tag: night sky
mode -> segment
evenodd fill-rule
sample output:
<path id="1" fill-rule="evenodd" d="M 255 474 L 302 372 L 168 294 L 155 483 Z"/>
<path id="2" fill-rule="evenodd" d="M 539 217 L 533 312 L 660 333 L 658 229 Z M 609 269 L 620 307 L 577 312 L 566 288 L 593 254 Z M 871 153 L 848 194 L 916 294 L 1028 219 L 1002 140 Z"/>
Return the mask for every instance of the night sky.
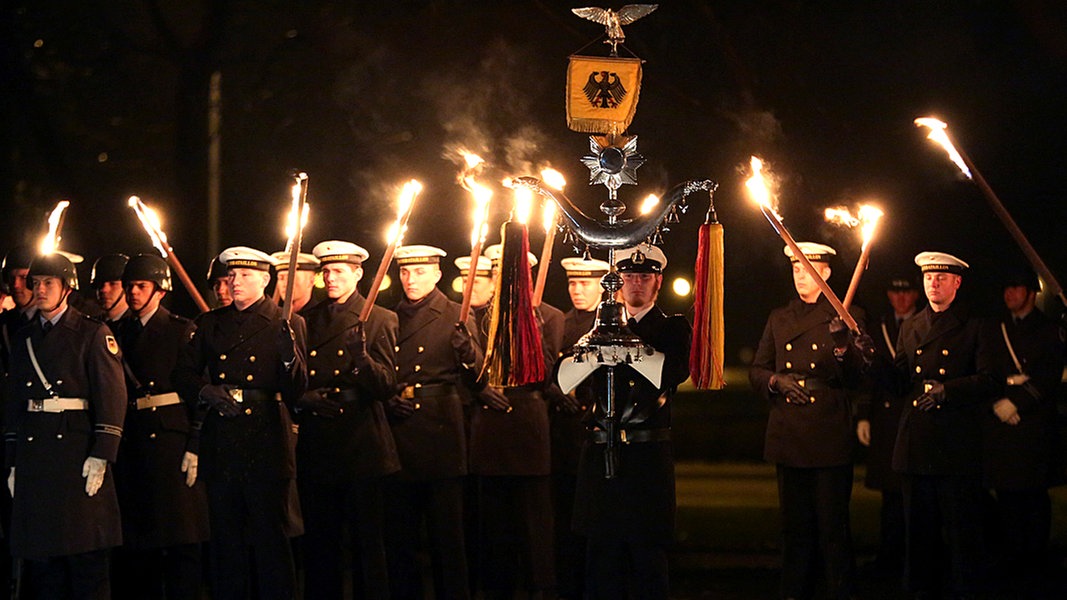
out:
<path id="1" fill-rule="evenodd" d="M 569 53 L 605 54 L 602 27 L 570 14 L 573 2 L 449 2 L 117 1 L 104 3 L 23 1 L 7 2 L 3 12 L 2 232 L 6 245 L 37 240 L 57 199 L 71 199 L 61 247 L 92 258 L 108 252 L 141 252 L 149 242 L 125 202 L 134 193 L 159 210 L 175 250 L 195 278 L 201 279 L 209 254 L 206 208 L 206 98 L 209 73 L 222 72 L 221 246 L 251 245 L 269 252 L 282 248 L 290 169 L 299 167 L 311 176 L 309 242 L 333 238 L 353 240 L 372 251 L 368 282 L 383 248 L 396 185 L 415 176 L 427 186 L 410 224 L 407 242 L 440 245 L 453 257 L 468 253 L 469 199 L 456 183 L 449 149 L 464 145 L 489 159 L 488 182 L 550 164 L 567 175 L 569 195 L 591 213 L 605 197 L 604 187 L 586 187 L 588 172 L 577 160 L 588 151 L 588 137 L 565 128 L 563 87 Z M 875 200 L 887 213 L 858 301 L 875 313 L 885 310 L 881 285 L 895 273 L 918 274 L 910 259 L 921 250 L 951 251 L 972 264 L 963 297 L 986 313 L 998 307 L 1000 273 L 1025 260 L 983 198 L 911 120 L 933 114 L 944 120 L 1059 279 L 1067 281 L 1067 246 L 1063 242 L 1067 71 L 1067 8 L 1062 2 L 702 2 L 675 0 L 626 28 L 626 50 L 646 60 L 638 113 L 630 128 L 647 162 L 619 196 L 634 209 L 643 197 L 685 180 L 708 177 L 720 183 L 715 205 L 726 232 L 726 310 L 728 362 L 737 363 L 744 347 L 755 346 L 768 311 L 794 295 L 781 242 L 741 190 L 749 155 L 761 155 L 780 178 L 780 211 L 796 237 L 829 243 L 840 251 L 831 282 L 842 295 L 860 249 L 855 234 L 823 225 L 823 207 Z M 700 199 L 665 238 L 669 277 L 690 274 L 706 200 Z M 565 278 L 557 262 L 550 274 L 546 300 L 567 309 Z M 662 303 L 680 312 L 689 306 L 665 289 Z M 498 190 L 497 224 L 504 218 L 511 197 Z M 531 246 L 539 252 L 542 233 L 532 233 Z M 556 259 L 571 253 L 557 241 Z"/>

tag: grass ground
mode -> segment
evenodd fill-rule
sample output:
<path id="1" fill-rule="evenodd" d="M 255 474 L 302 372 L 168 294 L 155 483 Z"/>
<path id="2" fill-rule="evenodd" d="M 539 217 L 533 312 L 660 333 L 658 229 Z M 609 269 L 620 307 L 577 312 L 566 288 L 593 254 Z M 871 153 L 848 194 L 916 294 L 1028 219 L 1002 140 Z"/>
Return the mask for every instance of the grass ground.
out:
<path id="1" fill-rule="evenodd" d="M 778 581 L 778 553 L 780 526 L 774 465 L 750 462 L 686 462 L 677 465 L 678 543 L 672 555 L 672 595 L 677 598 L 713 598 L 724 600 L 776 597 Z M 863 469 L 857 466 L 851 506 L 852 529 L 857 558 L 861 564 L 872 557 L 878 541 L 879 493 L 863 488 Z M 1063 558 L 1067 553 L 1067 488 L 1053 489 L 1052 559 L 1060 571 L 1058 578 L 1063 581 Z M 902 598 L 898 581 L 876 582 L 860 581 L 859 597 L 871 599 Z M 1007 589 L 990 596 L 997 598 L 1019 598 L 1021 590 Z"/>

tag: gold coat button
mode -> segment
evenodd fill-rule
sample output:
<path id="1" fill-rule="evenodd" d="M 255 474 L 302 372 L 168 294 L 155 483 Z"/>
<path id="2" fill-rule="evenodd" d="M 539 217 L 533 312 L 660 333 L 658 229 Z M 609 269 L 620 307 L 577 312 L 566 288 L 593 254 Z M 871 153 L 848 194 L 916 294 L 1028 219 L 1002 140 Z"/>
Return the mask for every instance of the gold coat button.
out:
<path id="1" fill-rule="evenodd" d="M 399 352 L 400 351 L 400 347 L 401 346 L 397 345 L 393 347 L 395 352 Z"/>
<path id="2" fill-rule="evenodd" d="M 26 386 L 27 387 L 32 387 L 32 381 L 27 381 Z"/>
<path id="3" fill-rule="evenodd" d="M 155 412 L 157 411 L 157 407 L 152 406 L 150 409 L 151 412 Z"/>
<path id="4" fill-rule="evenodd" d="M 946 374 L 946 370 L 944 368 L 940 368 L 939 370 L 939 374 L 944 375 Z"/>
<path id="5" fill-rule="evenodd" d="M 812 346 L 812 350 L 818 351 L 818 345 L 817 343 L 813 343 Z"/>
<path id="6" fill-rule="evenodd" d="M 792 368 L 792 363 L 789 361 L 788 360 L 785 364 L 785 366 L 787 369 Z"/>
<path id="7" fill-rule="evenodd" d="M 309 371 L 309 376 L 313 376 L 316 374 L 316 370 L 312 369 L 310 370 Z"/>
<path id="8" fill-rule="evenodd" d="M 157 438 L 157 434 L 155 433 L 151 433 L 149 436 L 150 439 L 155 439 Z"/>
<path id="9" fill-rule="evenodd" d="M 915 352 L 917 356 L 922 354 L 922 350 L 921 348 L 917 348 Z"/>
<path id="10" fill-rule="evenodd" d="M 884 408 L 886 408 L 886 409 L 890 408 L 890 401 L 889 403 L 888 401 L 884 403 Z"/>
<path id="11" fill-rule="evenodd" d="M 414 367 L 414 371 L 417 372 L 421 371 L 421 365 L 415 365 Z"/>
<path id="12" fill-rule="evenodd" d="M 809 368 L 813 370 L 816 368 L 816 364 L 817 363 L 811 362 L 809 366 L 811 367 Z"/>
<path id="13" fill-rule="evenodd" d="M 809 401 L 812 403 L 814 403 L 816 400 L 815 396 L 809 396 Z"/>
<path id="14" fill-rule="evenodd" d="M 398 372 L 399 370 L 399 365 L 398 365 L 393 368 Z"/>
<path id="15" fill-rule="evenodd" d="M 223 361 L 227 360 L 227 356 L 226 354 L 221 354 L 219 357 L 220 362 L 221 361 Z"/>
<path id="16" fill-rule="evenodd" d="M 154 381 L 150 381 L 148 385 L 150 386 L 148 387 L 153 387 L 155 386 L 155 382 Z"/>
<path id="17" fill-rule="evenodd" d="M 63 439 L 63 434 L 60 433 L 56 435 L 56 439 Z"/>
<path id="18" fill-rule="evenodd" d="M 252 409 L 250 408 L 248 408 L 244 411 L 246 415 L 251 415 L 252 413 Z"/>
<path id="19" fill-rule="evenodd" d="M 948 356 L 949 354 L 949 350 L 947 349 L 942 349 L 942 355 L 944 356 Z"/>
<path id="20" fill-rule="evenodd" d="M 915 368 L 916 373 L 921 373 L 922 371 L 922 367 L 917 365 Z"/>
<path id="21" fill-rule="evenodd" d="M 249 362 L 254 362 L 256 361 L 256 357 L 254 355 L 250 355 L 252 356 L 249 356 Z"/>
<path id="22" fill-rule="evenodd" d="M 344 355 L 344 351 L 343 349 L 339 349 L 337 352 L 338 357 L 339 356 L 343 356 Z"/>
<path id="23" fill-rule="evenodd" d="M 635 382 L 632 380 L 631 380 L 627 383 L 629 383 L 629 387 L 633 387 L 635 386 Z"/>
<path id="24" fill-rule="evenodd" d="M 317 352 L 316 350 L 312 350 L 309 352 L 309 356 L 313 357 L 317 356 Z"/>
<path id="25" fill-rule="evenodd" d="M 417 351 L 419 353 L 423 353 L 425 349 L 423 346 L 418 346 Z"/>
<path id="26" fill-rule="evenodd" d="M 248 374 L 250 375 L 247 375 L 246 380 L 250 382 L 253 381 L 254 378 L 252 374 Z"/>
<path id="27" fill-rule="evenodd" d="M 33 436 L 29 436 L 26 438 L 28 442 L 32 442 L 34 439 L 34 437 Z"/>
<path id="28" fill-rule="evenodd" d="M 219 379 L 223 380 L 226 378 L 226 374 L 224 373 L 220 373 L 219 375 Z"/>
<path id="29" fill-rule="evenodd" d="M 334 376 L 338 376 L 340 373 L 340 371 L 338 370 L 334 370 L 333 372 Z"/>
<path id="30" fill-rule="evenodd" d="M 416 388 L 420 388 L 422 387 L 422 383 L 417 383 L 413 386 Z"/>
<path id="31" fill-rule="evenodd" d="M 791 351 L 792 349 L 792 345 L 791 343 L 787 343 L 786 345 L 785 343 L 785 350 L 787 351 Z"/>

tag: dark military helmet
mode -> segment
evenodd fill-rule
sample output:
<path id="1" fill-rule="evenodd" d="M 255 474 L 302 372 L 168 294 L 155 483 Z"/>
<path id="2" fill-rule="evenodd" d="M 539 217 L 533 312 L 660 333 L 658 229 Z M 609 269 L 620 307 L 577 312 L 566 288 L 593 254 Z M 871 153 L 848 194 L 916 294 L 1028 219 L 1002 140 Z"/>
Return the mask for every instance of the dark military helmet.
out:
<path id="1" fill-rule="evenodd" d="M 1031 269 L 1023 267 L 1018 267 L 1007 272 L 1003 279 L 1002 288 L 1021 286 L 1034 291 L 1040 291 L 1040 286 L 1039 279 L 1036 273 Z"/>
<path id="2" fill-rule="evenodd" d="M 92 288 L 98 288 L 102 286 L 104 282 L 113 281 L 118 281 L 122 279 L 123 272 L 130 257 L 123 254 L 110 254 L 102 256 L 95 261 L 91 273 L 90 284 Z"/>
<path id="3" fill-rule="evenodd" d="M 53 277 L 60 278 L 70 289 L 78 290 L 78 279 L 74 264 L 65 256 L 57 252 L 51 253 L 34 257 L 30 264 L 27 278 L 40 277 Z"/>
<path id="4" fill-rule="evenodd" d="M 216 255 L 211 261 L 206 279 L 209 284 L 213 282 L 215 279 L 228 277 L 228 270 L 225 264 L 221 262 Z"/>
<path id="5" fill-rule="evenodd" d="M 18 269 L 28 269 L 31 262 L 35 254 L 32 248 L 21 244 L 10 249 L 3 259 L 2 270 L 4 279 L 7 280 L 13 270 Z"/>
<path id="6" fill-rule="evenodd" d="M 141 254 L 129 259 L 121 276 L 124 285 L 132 281 L 152 281 L 161 289 L 165 291 L 172 291 L 171 273 L 168 265 L 164 259 L 157 255 L 149 254 Z"/>
<path id="7" fill-rule="evenodd" d="M 28 269 L 31 261 L 35 255 L 32 247 L 21 245 L 10 249 L 3 259 L 2 268 L 2 282 L 5 287 L 13 284 L 13 272 L 17 269 Z"/>

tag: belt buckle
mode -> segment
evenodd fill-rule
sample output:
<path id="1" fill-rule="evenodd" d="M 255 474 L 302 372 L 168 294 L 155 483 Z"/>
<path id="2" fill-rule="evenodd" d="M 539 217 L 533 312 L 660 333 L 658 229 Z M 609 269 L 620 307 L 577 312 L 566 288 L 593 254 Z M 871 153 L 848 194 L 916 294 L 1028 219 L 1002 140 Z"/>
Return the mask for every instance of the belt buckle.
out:
<path id="1" fill-rule="evenodd" d="M 44 412 L 44 399 L 30 399 L 30 405 L 29 412 Z"/>
<path id="2" fill-rule="evenodd" d="M 404 399 L 414 399 L 414 386 L 406 386 L 403 390 L 401 396 Z"/>
<path id="3" fill-rule="evenodd" d="M 230 397 L 234 399 L 235 402 L 239 403 L 243 403 L 243 389 L 239 388 L 233 388 L 229 390 Z"/>

